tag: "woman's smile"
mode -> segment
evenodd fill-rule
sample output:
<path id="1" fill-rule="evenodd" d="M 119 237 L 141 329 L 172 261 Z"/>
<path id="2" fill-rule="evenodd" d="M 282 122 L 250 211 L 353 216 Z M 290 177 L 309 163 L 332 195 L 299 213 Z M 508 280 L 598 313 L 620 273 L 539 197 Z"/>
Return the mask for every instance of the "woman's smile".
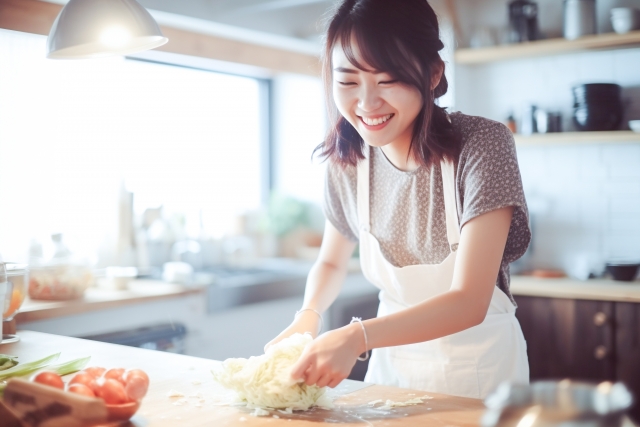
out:
<path id="1" fill-rule="evenodd" d="M 364 116 L 357 116 L 364 125 L 367 130 L 379 130 L 385 127 L 394 116 L 394 114 L 393 113 L 385 115 L 373 117 L 369 116 L 370 117 Z"/>

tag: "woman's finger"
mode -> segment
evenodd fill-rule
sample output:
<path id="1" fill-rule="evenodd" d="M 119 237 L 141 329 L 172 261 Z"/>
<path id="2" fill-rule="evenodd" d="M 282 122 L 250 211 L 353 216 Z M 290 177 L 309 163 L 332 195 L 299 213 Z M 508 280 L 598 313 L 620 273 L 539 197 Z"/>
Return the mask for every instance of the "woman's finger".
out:
<path id="1" fill-rule="evenodd" d="M 306 378 L 305 372 L 309 369 L 310 363 L 306 353 L 304 351 L 299 360 L 291 367 L 291 371 L 290 375 L 295 381 Z"/>
<path id="2" fill-rule="evenodd" d="M 338 386 L 342 381 L 343 379 L 339 377 L 335 377 L 329 382 L 328 386 L 331 388 L 334 388 Z"/>
<path id="3" fill-rule="evenodd" d="M 321 376 L 316 383 L 316 386 L 319 387 L 326 387 L 333 379 L 332 375 L 328 373 L 326 373 Z"/>
<path id="4" fill-rule="evenodd" d="M 324 373 L 324 372 L 319 369 L 318 368 L 318 367 L 312 364 L 313 365 L 310 365 L 306 373 L 307 374 L 306 376 L 305 383 L 310 386 L 317 384 L 318 381 Z"/>

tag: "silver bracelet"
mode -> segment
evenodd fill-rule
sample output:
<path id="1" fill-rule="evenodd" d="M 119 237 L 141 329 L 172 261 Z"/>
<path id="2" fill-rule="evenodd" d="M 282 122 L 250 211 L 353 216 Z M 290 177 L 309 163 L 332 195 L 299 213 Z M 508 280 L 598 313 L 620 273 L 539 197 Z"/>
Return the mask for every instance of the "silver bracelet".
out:
<path id="1" fill-rule="evenodd" d="M 320 319 L 320 327 L 318 333 L 322 331 L 323 329 L 323 317 L 321 314 L 321 313 L 314 309 L 310 308 L 307 308 L 296 311 L 294 318 L 295 317 L 297 317 L 297 315 L 305 311 L 312 311 L 318 315 Z"/>
<path id="2" fill-rule="evenodd" d="M 361 323 L 360 324 L 364 335 L 365 345 L 365 355 L 364 357 L 360 356 L 356 360 L 362 361 L 366 361 L 369 357 L 368 342 L 366 330 L 363 323 L 361 318 L 357 317 L 353 317 L 350 323 L 351 324 L 355 322 Z"/>

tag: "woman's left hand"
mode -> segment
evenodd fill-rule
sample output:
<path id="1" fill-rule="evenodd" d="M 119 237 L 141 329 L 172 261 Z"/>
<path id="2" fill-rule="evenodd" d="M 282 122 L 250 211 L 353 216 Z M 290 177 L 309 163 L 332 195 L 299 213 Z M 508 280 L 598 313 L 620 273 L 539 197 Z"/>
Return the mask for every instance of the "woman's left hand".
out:
<path id="1" fill-rule="evenodd" d="M 330 331 L 318 337 L 305 348 L 300 358 L 291 368 L 291 375 L 294 380 L 302 380 L 308 385 L 315 385 L 319 387 L 328 386 L 334 388 L 343 380 L 348 377 L 360 354 L 364 353 L 365 349 L 364 336 L 359 324 L 351 324 L 338 329 Z"/>

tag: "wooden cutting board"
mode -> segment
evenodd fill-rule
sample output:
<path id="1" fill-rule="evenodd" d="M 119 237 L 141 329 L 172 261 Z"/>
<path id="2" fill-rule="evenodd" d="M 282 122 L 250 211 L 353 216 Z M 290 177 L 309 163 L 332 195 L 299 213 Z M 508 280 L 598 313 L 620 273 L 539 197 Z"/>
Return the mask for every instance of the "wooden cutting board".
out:
<path id="1" fill-rule="evenodd" d="M 41 333 L 20 331 L 21 342 L 0 346 L 0 352 L 19 356 L 21 361 L 27 362 L 62 350 L 61 362 L 84 356 L 92 356 L 91 366 L 138 368 L 144 369 L 151 378 L 149 393 L 144 399 L 138 413 L 125 426 L 149 427 L 178 426 L 236 426 L 307 427 L 318 426 L 318 422 L 337 423 L 343 426 L 443 426 L 478 426 L 484 407 L 480 400 L 470 399 L 391 387 L 373 385 L 339 397 L 333 402 L 337 407 L 329 411 L 317 408 L 307 412 L 296 412 L 290 415 L 275 411 L 264 417 L 253 417 L 246 408 L 224 405 L 232 400 L 232 395 L 213 381 L 210 370 L 218 366 L 219 362 L 205 359 L 89 341 Z M 367 403 L 379 399 L 403 402 L 426 394 L 433 397 L 420 405 L 383 410 L 372 407 Z M 172 393 L 184 396 L 168 397 Z"/>

